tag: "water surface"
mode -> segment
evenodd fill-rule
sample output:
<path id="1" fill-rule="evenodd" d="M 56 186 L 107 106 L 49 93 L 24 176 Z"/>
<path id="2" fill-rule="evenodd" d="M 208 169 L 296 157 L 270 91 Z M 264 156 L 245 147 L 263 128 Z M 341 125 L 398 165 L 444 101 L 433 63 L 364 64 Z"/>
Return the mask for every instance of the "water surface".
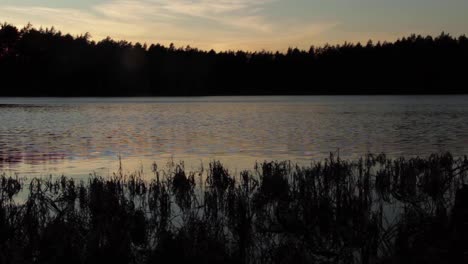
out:
<path id="1" fill-rule="evenodd" d="M 118 169 L 120 155 L 126 172 L 141 169 L 149 173 L 153 160 L 162 166 L 169 160 L 185 160 L 186 167 L 195 169 L 213 159 L 221 160 L 232 170 L 252 168 L 255 161 L 286 159 L 301 163 L 308 163 L 313 159 L 322 159 L 332 152 L 338 152 L 342 158 L 355 158 L 370 152 L 384 152 L 392 156 L 402 156 L 427 155 L 433 152 L 451 151 L 456 155 L 468 154 L 468 96 L 302 96 L 298 97 L 208 97 L 186 98 L 0 98 L 0 166 L 2 171 L 24 175 L 56 175 L 83 176 L 93 172 L 106 176 Z"/>

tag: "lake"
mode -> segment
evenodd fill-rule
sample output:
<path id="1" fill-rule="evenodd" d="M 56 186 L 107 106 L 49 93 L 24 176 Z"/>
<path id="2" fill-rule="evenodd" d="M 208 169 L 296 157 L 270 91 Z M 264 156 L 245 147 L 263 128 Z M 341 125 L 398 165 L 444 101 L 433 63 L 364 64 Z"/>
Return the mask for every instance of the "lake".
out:
<path id="1" fill-rule="evenodd" d="M 18 174 L 22 176 L 42 176 L 49 175 L 86 176 L 94 172 L 103 176 L 111 175 L 118 170 L 120 156 L 124 171 L 130 172 L 141 169 L 151 175 L 151 164 L 156 161 L 162 168 L 169 161 L 184 161 L 186 169 L 196 169 L 212 160 L 220 160 L 232 171 L 252 169 L 255 161 L 274 160 L 289 160 L 302 164 L 326 158 L 330 152 L 338 153 L 343 158 L 357 158 L 369 152 L 377 153 L 384 152 L 391 156 L 425 156 L 431 153 L 449 151 L 457 156 L 468 154 L 468 96 L 313 96 L 150 98 L 0 98 L 0 170 L 8 174 Z"/>

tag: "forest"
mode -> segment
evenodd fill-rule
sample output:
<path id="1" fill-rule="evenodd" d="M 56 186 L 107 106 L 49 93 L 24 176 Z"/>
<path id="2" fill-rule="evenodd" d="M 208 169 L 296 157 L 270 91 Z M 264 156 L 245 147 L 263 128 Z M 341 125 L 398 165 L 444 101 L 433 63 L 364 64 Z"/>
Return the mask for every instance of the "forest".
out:
<path id="1" fill-rule="evenodd" d="M 392 42 L 345 43 L 340 45 L 311 46 L 308 51 L 290 47 L 287 52 L 208 51 L 190 47 L 176 47 L 172 45 L 131 43 L 126 41 L 117 41 L 108 37 L 96 42 L 88 33 L 77 36 L 63 33 L 53 28 L 36 28 L 29 24 L 21 29 L 5 22 L 0 27 L 0 96 L 199 96 L 222 95 L 276 95 L 361 94 L 460 94 L 467 93 L 466 76 L 468 69 L 468 40 L 467 36 L 454 37 L 445 33 L 435 36 L 410 35 Z"/>

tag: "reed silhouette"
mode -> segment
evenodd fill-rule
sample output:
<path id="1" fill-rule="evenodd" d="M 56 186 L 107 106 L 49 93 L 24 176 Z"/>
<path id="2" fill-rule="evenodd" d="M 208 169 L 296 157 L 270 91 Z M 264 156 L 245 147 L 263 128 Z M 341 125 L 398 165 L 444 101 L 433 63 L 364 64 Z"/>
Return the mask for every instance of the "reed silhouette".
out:
<path id="1" fill-rule="evenodd" d="M 88 180 L 79 182 L 67 177 L 26 180 L 3 175 L 0 179 L 0 263 L 429 263 L 466 263 L 468 248 L 468 187 L 465 183 L 468 169 L 468 158 L 454 158 L 449 153 L 432 155 L 426 158 L 391 159 L 383 155 L 370 155 L 355 161 L 346 161 L 332 155 L 326 160 L 303 167 L 287 162 L 271 162 L 257 163 L 254 169 L 233 176 L 220 162 L 212 162 L 206 170 L 187 172 L 182 164 L 173 164 L 163 171 L 154 164 L 151 180 L 139 172 L 125 176 L 121 170 L 108 179 L 93 175 Z"/>
<path id="2" fill-rule="evenodd" d="M 29 25 L 19 29 L 4 22 L 0 27 L 0 96 L 193 96 L 216 95 L 283 95 L 306 94 L 429 94 L 468 93 L 465 74 L 468 70 L 468 38 L 464 35 L 456 38 L 444 33 L 436 37 L 413 35 L 391 42 L 345 43 L 341 45 L 326 45 L 305 50 L 290 48 L 285 52 L 205 51 L 189 47 L 177 48 L 172 44 L 168 47 L 158 44 L 149 45 L 124 41 L 117 41 L 107 38 L 100 41 L 92 41 L 89 34 L 74 36 L 62 33 L 53 28 L 37 29 Z"/>

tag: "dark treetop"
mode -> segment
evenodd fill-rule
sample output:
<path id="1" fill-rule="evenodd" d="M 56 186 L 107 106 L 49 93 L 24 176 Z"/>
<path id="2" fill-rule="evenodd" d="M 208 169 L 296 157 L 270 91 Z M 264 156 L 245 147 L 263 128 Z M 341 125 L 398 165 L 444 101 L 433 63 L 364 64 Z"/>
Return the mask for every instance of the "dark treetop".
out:
<path id="1" fill-rule="evenodd" d="M 281 95 L 304 94 L 423 94 L 468 93 L 465 75 L 468 70 L 468 38 L 464 36 L 455 38 L 443 33 L 437 37 L 413 35 L 400 39 L 393 43 L 369 43 L 365 45 L 348 43 L 334 46 L 312 47 L 307 51 L 291 48 L 286 53 L 230 51 L 223 52 L 205 51 L 189 47 L 184 48 L 166 47 L 158 44 L 149 46 L 114 40 L 107 38 L 98 42 L 91 41 L 88 34 L 76 37 L 51 29 L 36 29 L 29 25 L 21 29 L 4 23 L 0 29 L 0 96 L 193 96 L 216 95 Z"/>

